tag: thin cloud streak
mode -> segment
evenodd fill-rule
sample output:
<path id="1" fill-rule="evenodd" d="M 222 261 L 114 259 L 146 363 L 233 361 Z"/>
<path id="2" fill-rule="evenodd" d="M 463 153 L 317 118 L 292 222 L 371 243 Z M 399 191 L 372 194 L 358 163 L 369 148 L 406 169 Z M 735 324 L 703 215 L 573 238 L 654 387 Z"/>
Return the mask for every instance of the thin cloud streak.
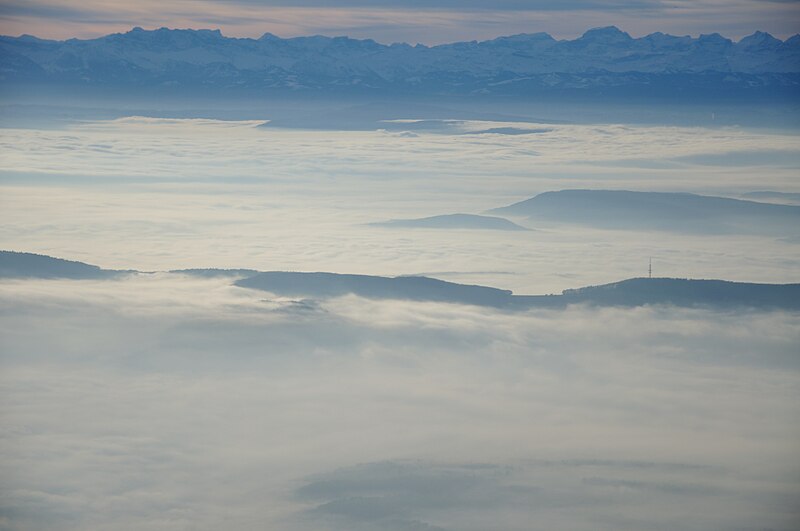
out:
<path id="1" fill-rule="evenodd" d="M 197 0 L 170 3 L 169 8 L 154 0 L 112 5 L 94 0 L 77 5 L 68 1 L 32 2 L 21 4 L 5 4 L 0 11 L 0 33 L 13 35 L 25 33 L 47 38 L 91 38 L 140 26 L 151 29 L 161 27 L 198 28 L 208 27 L 219 28 L 228 36 L 257 38 L 267 31 L 285 37 L 316 34 L 345 35 L 357 38 L 371 38 L 384 42 L 404 42 L 434 44 L 464 40 L 482 40 L 515 33 L 546 31 L 559 38 L 574 38 L 589 28 L 606 25 L 618 25 L 635 36 L 661 31 L 682 35 L 719 32 L 737 39 L 756 30 L 765 30 L 783 38 L 795 33 L 800 21 L 800 9 L 796 2 L 740 0 L 722 3 L 716 0 L 687 3 L 681 0 L 630 3 L 589 1 L 563 3 L 547 2 L 507 2 L 488 10 L 476 2 L 441 8 L 441 3 L 421 2 L 411 8 L 390 3 L 379 5 L 351 2 L 335 7 L 323 2 L 308 2 L 302 5 L 279 2 L 268 4 L 240 1 L 222 3 Z"/>

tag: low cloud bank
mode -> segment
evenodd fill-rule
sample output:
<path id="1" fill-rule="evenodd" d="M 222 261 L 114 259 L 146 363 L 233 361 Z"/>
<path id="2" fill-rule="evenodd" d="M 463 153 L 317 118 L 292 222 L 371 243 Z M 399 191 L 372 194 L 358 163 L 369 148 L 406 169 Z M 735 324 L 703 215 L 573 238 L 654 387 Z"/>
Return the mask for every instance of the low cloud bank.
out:
<path id="1" fill-rule="evenodd" d="M 793 502 L 800 493 L 797 463 L 800 318 L 796 312 L 726 311 L 648 307 L 630 309 L 571 307 L 562 311 L 540 310 L 510 313 L 483 307 L 425 302 L 374 300 L 348 296 L 317 302 L 231 287 L 229 278 L 155 274 L 110 281 L 32 280 L 0 281 L 0 334 L 3 338 L 0 378 L 0 413 L 5 428 L 0 436 L 0 495 L 4 525 L 10 528 L 95 529 L 276 528 L 301 531 L 315 529 L 553 529 L 644 529 L 795 528 L 799 516 Z"/>

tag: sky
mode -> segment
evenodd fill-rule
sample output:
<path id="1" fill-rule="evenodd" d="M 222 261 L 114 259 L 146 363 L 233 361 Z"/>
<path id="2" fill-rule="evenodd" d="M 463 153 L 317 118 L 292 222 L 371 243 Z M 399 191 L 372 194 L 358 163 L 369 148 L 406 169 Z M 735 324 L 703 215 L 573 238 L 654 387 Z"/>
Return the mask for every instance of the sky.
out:
<path id="1" fill-rule="evenodd" d="M 456 41 L 489 39 L 501 35 L 545 31 L 559 38 L 575 38 L 591 27 L 616 25 L 636 37 L 658 31 L 679 35 L 695 35 L 717 32 L 731 38 L 739 38 L 758 30 L 767 31 L 783 39 L 800 30 L 800 3 L 796 0 L 499 0 L 434 1 L 362 0 L 327 1 L 323 0 L 177 0 L 165 3 L 159 0 L 120 1 L 88 0 L 77 2 L 73 0 L 3 0 L 0 4 L 0 33 L 7 35 L 31 34 L 44 38 L 90 38 L 128 30 L 136 25 L 151 30 L 159 27 L 220 29 L 225 35 L 235 37 L 260 37 L 265 31 L 284 37 L 317 34 L 371 38 L 381 42 L 403 42 L 433 44 Z"/>

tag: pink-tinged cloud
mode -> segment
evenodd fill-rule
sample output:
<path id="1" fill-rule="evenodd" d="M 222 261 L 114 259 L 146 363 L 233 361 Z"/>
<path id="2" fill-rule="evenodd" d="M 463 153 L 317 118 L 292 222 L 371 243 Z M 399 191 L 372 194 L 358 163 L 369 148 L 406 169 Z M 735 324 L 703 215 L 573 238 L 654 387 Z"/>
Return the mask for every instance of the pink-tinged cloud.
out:
<path id="1" fill-rule="evenodd" d="M 760 29 L 784 38 L 797 32 L 800 27 L 800 2 L 771 0 L 642 0 L 627 2 L 612 0 L 569 0 L 562 2 L 503 0 L 491 9 L 474 0 L 462 3 L 465 7 L 451 7 L 455 2 L 414 1 L 410 4 L 401 2 L 367 2 L 356 0 L 341 3 L 343 7 L 330 7 L 331 2 L 307 0 L 300 6 L 286 6 L 286 1 L 259 2 L 243 0 L 219 2 L 207 0 L 178 0 L 165 3 L 161 0 L 140 0 L 133 2 L 46 0 L 0 3 L 0 33 L 8 35 L 31 34 L 45 38 L 65 39 L 73 37 L 90 38 L 128 30 L 132 27 L 219 28 L 225 35 L 239 37 L 258 37 L 267 31 L 284 37 L 315 34 L 346 35 L 357 38 L 372 38 L 381 42 L 404 42 L 434 44 L 463 40 L 481 40 L 509 34 L 544 31 L 561 38 L 572 38 L 592 27 L 616 24 L 635 36 L 660 31 L 681 35 L 718 32 L 735 39 Z"/>

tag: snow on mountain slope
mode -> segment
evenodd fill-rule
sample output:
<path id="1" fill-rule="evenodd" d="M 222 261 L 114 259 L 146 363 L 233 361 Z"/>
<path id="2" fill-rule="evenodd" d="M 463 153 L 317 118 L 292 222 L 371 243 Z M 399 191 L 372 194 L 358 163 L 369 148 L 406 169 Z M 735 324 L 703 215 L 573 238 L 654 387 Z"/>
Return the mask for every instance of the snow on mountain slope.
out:
<path id="1" fill-rule="evenodd" d="M 40 82 L 106 86 L 196 86 L 309 89 L 342 88 L 376 89 L 389 87 L 427 92 L 501 93 L 551 87 L 582 88 L 604 86 L 648 85 L 655 81 L 699 87 L 717 84 L 746 87 L 775 85 L 796 86 L 800 77 L 800 39 L 796 36 L 784 42 L 760 31 L 735 43 L 717 34 L 686 38 L 656 33 L 637 39 L 615 27 L 591 29 L 578 39 L 557 41 L 545 33 L 513 35 L 482 42 L 461 42 L 431 47 L 402 44 L 383 45 L 371 40 L 316 36 L 283 39 L 267 33 L 258 39 L 227 38 L 217 30 L 133 29 L 129 32 L 88 40 L 51 41 L 28 36 L 0 38 L 0 80 L 10 85 Z"/>

